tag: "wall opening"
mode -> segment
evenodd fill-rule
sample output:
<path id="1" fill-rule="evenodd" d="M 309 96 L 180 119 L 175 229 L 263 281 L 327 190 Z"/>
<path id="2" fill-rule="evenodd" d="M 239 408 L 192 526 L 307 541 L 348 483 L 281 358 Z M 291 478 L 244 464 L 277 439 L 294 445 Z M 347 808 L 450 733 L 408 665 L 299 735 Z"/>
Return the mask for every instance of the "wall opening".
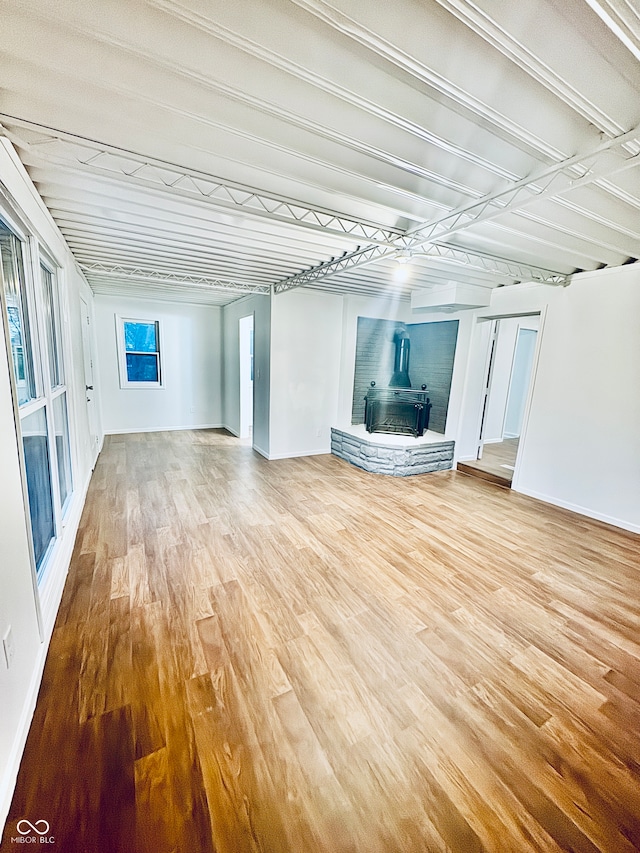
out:
<path id="1" fill-rule="evenodd" d="M 539 315 L 504 317 L 493 319 L 485 372 L 481 413 L 478 435 L 476 460 L 457 464 L 460 470 L 494 481 L 501 485 L 510 486 L 516 469 L 527 404 L 529 398 L 539 331 Z"/>

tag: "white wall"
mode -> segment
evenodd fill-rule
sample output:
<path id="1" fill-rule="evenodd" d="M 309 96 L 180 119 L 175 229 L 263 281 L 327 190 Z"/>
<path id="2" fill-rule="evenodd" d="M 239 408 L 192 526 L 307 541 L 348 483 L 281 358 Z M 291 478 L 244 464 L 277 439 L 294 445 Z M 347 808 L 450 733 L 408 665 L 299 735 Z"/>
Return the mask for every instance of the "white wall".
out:
<path id="1" fill-rule="evenodd" d="M 220 307 L 178 303 L 110 295 L 97 295 L 95 299 L 95 322 L 101 404 L 104 432 L 112 433 L 222 426 L 222 313 Z M 160 389 L 121 389 L 119 379 L 115 316 L 159 320 L 161 325 L 161 353 L 164 386 Z"/>
<path id="2" fill-rule="evenodd" d="M 513 485 L 515 490 L 640 533 L 640 331 L 640 269 L 637 265 L 576 275 L 568 288 L 529 284 L 494 290 L 488 316 L 542 310 L 539 337 L 539 358 L 533 379 L 529 418 L 525 420 Z M 459 456 L 472 455 L 478 420 L 479 392 L 475 382 L 468 385 L 459 437 Z M 471 345 L 472 361 L 479 365 L 487 356 L 486 322 L 476 324 Z"/>
<path id="3" fill-rule="evenodd" d="M 223 422 L 225 427 L 235 435 L 240 435 L 240 369 L 239 346 L 239 319 L 254 314 L 254 402 L 253 447 L 265 457 L 269 457 L 270 438 L 269 434 L 270 384 L 271 299 L 266 295 L 244 297 L 233 302 L 223 308 Z"/>
<path id="4" fill-rule="evenodd" d="M 91 293 L 76 267 L 70 252 L 9 143 L 4 138 L 0 142 L 0 180 L 5 189 L 0 188 L 0 208 L 13 207 L 26 229 L 51 255 L 57 266 L 56 274 L 62 289 L 65 360 L 74 482 L 74 492 L 64 526 L 49 560 L 45 575 L 36 594 L 32 580 L 26 518 L 19 467 L 18 446 L 9 379 L 9 362 L 4 344 L 0 346 L 0 471 L 3 477 L 0 492 L 0 637 L 11 626 L 14 637 L 15 659 L 9 670 L 0 656 L 0 828 L 4 825 L 11 799 L 18 767 L 34 708 L 47 649 L 68 567 L 94 455 L 89 435 L 85 399 L 79 300 L 80 294 L 90 303 Z M 40 602 L 44 639 L 42 643 L 37 621 L 36 596 Z"/>
<path id="5" fill-rule="evenodd" d="M 292 456 L 330 452 L 330 429 L 337 421 L 342 334 L 343 298 L 339 296 L 297 289 L 274 296 L 272 303 L 270 445 L 269 458 L 274 459 Z"/>

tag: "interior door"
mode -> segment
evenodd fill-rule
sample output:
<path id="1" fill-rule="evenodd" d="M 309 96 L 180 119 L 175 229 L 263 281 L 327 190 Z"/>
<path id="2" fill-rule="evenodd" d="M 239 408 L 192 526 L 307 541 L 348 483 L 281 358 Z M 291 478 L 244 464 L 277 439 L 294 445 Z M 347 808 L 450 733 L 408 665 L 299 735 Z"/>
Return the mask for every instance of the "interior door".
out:
<path id="1" fill-rule="evenodd" d="M 477 459 L 481 460 L 483 451 L 485 431 L 487 414 L 493 369 L 495 358 L 498 333 L 499 321 L 492 321 L 492 326 L 488 359 L 483 390 L 482 409 L 480 428 L 477 449 Z"/>
<path id="2" fill-rule="evenodd" d="M 93 454 L 92 465 L 96 461 L 99 447 L 98 420 L 94 389 L 94 379 L 92 345 L 93 338 L 89 306 L 81 296 L 80 301 L 81 309 L 83 354 L 85 387 L 85 395 L 87 408 L 88 422 Z"/>

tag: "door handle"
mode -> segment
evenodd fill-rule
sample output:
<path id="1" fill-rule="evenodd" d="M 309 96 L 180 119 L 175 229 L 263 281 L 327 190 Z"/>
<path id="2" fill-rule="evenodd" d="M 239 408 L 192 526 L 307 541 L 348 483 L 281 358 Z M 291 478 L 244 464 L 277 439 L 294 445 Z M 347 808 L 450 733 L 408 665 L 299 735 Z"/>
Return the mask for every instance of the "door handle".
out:
<path id="1" fill-rule="evenodd" d="M 85 385 L 85 389 L 88 391 L 89 390 L 93 390 L 93 386 L 91 385 Z"/>

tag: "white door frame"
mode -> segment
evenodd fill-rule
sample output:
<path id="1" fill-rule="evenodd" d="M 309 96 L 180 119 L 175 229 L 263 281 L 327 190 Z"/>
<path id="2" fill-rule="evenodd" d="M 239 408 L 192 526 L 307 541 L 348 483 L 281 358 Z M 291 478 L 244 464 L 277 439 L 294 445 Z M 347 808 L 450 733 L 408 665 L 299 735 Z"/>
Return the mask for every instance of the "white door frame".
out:
<path id="1" fill-rule="evenodd" d="M 250 354 L 247 349 L 247 345 L 250 338 L 247 333 L 255 330 L 255 321 L 254 312 L 239 318 L 238 322 L 239 344 L 239 399 L 240 407 L 239 438 L 248 438 L 252 433 L 254 414 L 254 396 L 255 382 L 249 378 L 250 364 Z M 250 395 L 248 386 L 250 382 L 251 386 Z"/>
<path id="2" fill-rule="evenodd" d="M 494 315 L 476 317 L 476 323 L 491 322 L 495 324 L 489 339 L 487 350 L 485 370 L 483 374 L 483 393 L 480 408 L 477 434 L 478 438 L 478 459 L 481 458 L 485 420 L 484 415 L 488 406 L 488 398 L 491 388 L 491 374 L 495 361 L 492 356 L 495 352 L 495 340 L 499 320 L 535 316 L 539 316 L 539 325 L 523 416 L 522 426 L 511 484 L 511 488 L 516 490 L 519 482 L 521 462 L 526 441 L 532 402 L 534 393 L 545 321 L 547 312 L 547 306 L 543 306 L 539 309 L 525 312 L 514 312 Z"/>

